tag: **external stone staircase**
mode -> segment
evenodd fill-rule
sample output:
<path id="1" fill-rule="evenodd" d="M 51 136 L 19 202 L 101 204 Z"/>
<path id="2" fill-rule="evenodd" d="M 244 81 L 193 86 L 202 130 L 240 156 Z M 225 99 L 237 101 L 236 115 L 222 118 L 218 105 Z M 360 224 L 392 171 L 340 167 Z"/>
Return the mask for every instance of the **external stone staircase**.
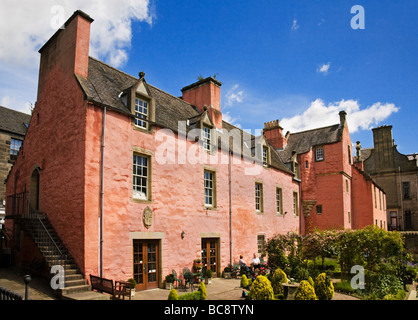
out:
<path id="1" fill-rule="evenodd" d="M 20 216 L 21 223 L 25 230 L 31 237 L 43 256 L 48 267 L 50 269 L 54 266 L 62 266 L 64 269 L 64 288 L 56 290 L 57 295 L 60 299 L 83 300 L 109 300 L 109 295 L 93 292 L 91 288 L 78 268 L 73 258 L 61 240 L 46 216 L 42 214 L 35 213 L 26 215 Z"/>

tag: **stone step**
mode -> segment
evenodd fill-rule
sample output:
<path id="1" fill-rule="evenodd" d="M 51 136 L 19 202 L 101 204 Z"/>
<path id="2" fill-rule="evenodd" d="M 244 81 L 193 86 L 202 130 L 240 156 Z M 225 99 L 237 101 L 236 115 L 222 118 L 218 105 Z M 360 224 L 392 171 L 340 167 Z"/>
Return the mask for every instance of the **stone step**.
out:
<path id="1" fill-rule="evenodd" d="M 62 300 L 109 300 L 111 299 L 111 295 L 103 294 L 98 292 L 92 291 L 85 291 L 87 292 L 76 293 L 66 294 L 61 297 Z"/>
<path id="2" fill-rule="evenodd" d="M 66 279 L 64 283 L 66 288 L 75 287 L 83 285 L 86 285 L 86 281 L 82 278 L 80 279 L 76 279 L 68 280 Z"/>
<path id="3" fill-rule="evenodd" d="M 61 298 L 62 296 L 76 293 L 80 293 L 84 292 L 91 291 L 91 286 L 87 284 L 82 284 L 84 285 L 79 285 L 63 288 L 65 289 L 59 289 Z"/>

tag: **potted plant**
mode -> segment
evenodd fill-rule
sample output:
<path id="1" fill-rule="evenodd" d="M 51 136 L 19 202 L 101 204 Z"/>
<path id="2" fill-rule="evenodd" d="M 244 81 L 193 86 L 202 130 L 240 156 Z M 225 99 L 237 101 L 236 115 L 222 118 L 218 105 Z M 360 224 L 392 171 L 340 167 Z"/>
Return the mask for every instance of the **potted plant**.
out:
<path id="1" fill-rule="evenodd" d="M 212 283 L 212 279 L 213 273 L 211 269 L 207 269 L 206 271 L 205 280 L 205 284 L 210 284 Z"/>
<path id="2" fill-rule="evenodd" d="M 228 266 L 224 268 L 224 272 L 223 272 L 225 280 L 226 279 L 231 279 L 232 277 L 232 270 L 233 272 L 231 265 L 228 265 Z"/>
<path id="3" fill-rule="evenodd" d="M 202 267 L 202 263 L 201 259 L 195 259 L 193 263 L 193 269 L 195 273 L 199 273 Z"/>
<path id="4" fill-rule="evenodd" d="M 132 299 L 135 295 L 135 286 L 137 285 L 136 281 L 132 278 L 127 281 L 129 284 L 127 288 L 129 291 Z"/>
<path id="5" fill-rule="evenodd" d="M 174 288 L 173 284 L 174 282 L 174 275 L 172 274 L 168 274 L 165 278 L 165 286 L 167 290 L 170 290 Z"/>

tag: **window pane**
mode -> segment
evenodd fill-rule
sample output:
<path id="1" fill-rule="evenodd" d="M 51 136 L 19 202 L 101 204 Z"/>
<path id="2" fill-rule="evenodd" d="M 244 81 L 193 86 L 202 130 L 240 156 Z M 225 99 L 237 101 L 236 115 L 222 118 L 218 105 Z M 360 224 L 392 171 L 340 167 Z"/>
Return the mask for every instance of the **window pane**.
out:
<path id="1" fill-rule="evenodd" d="M 146 120 L 148 117 L 148 106 L 147 102 L 144 101 L 139 99 L 135 99 L 135 125 L 136 125 L 142 128 L 146 128 L 147 126 L 147 122 L 142 120 Z"/>
<path id="2" fill-rule="evenodd" d="M 142 156 L 138 155 L 134 155 L 133 158 L 133 197 L 139 199 L 148 199 L 148 185 L 147 187 L 148 179 L 148 170 L 147 166 L 148 164 L 147 157 Z"/>
<path id="3" fill-rule="evenodd" d="M 214 204 L 213 194 L 214 192 L 214 185 L 213 181 L 214 177 L 214 173 L 208 171 L 204 171 L 204 189 L 205 201 L 205 205 L 209 206 L 213 206 Z"/>

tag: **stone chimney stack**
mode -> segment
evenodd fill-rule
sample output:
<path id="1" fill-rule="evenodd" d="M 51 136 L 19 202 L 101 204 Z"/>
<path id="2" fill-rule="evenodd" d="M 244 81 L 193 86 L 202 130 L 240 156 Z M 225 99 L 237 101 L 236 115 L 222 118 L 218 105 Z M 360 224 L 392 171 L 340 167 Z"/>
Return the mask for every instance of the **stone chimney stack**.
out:
<path id="1" fill-rule="evenodd" d="M 342 128 L 345 125 L 346 121 L 346 117 L 347 113 L 344 111 L 340 111 L 339 113 L 340 119 L 340 124 Z"/>
<path id="2" fill-rule="evenodd" d="M 90 37 L 90 30 L 91 24 L 94 20 L 82 11 L 77 10 L 66 22 L 47 42 L 39 51 L 41 55 L 38 88 L 38 97 L 41 95 L 48 80 L 52 77 L 55 72 L 60 72 L 68 75 L 74 79 L 74 73 L 87 78 L 88 70 L 89 49 Z"/>
<path id="3" fill-rule="evenodd" d="M 222 83 L 211 77 L 200 80 L 182 89 L 182 96 L 183 100 L 195 106 L 200 112 L 204 112 L 206 107 L 209 114 L 214 124 L 217 128 L 222 129 L 221 97 L 220 88 Z"/>
<path id="4" fill-rule="evenodd" d="M 263 133 L 266 138 L 275 149 L 283 149 L 286 145 L 287 141 L 286 137 L 284 137 L 283 133 L 283 129 L 279 124 L 279 120 L 275 120 L 265 123 L 264 124 L 264 128 Z"/>

